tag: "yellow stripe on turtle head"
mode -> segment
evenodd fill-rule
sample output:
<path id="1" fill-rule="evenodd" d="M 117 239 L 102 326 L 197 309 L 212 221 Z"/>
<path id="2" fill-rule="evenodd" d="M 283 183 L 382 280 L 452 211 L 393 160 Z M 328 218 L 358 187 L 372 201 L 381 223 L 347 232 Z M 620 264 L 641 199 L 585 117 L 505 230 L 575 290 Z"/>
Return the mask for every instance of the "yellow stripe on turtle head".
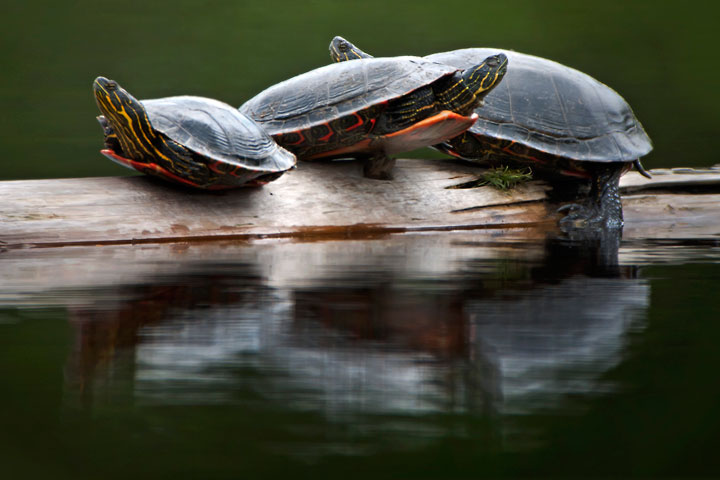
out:
<path id="1" fill-rule="evenodd" d="M 473 67 L 469 68 L 464 72 L 463 77 L 469 88 L 475 92 L 475 95 L 483 96 L 498 84 L 502 79 L 507 71 L 508 59 L 506 55 L 501 53 L 486 58 L 482 63 Z"/>
<path id="2" fill-rule="evenodd" d="M 125 152 L 136 160 L 144 160 L 161 154 L 154 145 L 157 135 L 153 129 L 147 116 L 147 112 L 141 103 L 114 81 L 103 77 L 97 77 L 93 84 L 93 90 L 98 107 L 112 127 L 117 136 L 121 146 Z"/>
<path id="3" fill-rule="evenodd" d="M 339 62 L 356 59 L 367 58 L 372 58 L 372 56 L 361 50 L 353 44 L 342 37 L 336 35 L 331 42 L 329 47 L 331 58 L 334 62 Z"/>

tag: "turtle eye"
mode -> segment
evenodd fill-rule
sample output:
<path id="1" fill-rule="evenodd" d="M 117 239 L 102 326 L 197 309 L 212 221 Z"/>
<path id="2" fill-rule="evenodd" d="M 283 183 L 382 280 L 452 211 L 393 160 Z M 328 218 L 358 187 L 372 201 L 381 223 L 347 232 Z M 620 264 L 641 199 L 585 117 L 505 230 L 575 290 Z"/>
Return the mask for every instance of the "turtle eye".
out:
<path id="1" fill-rule="evenodd" d="M 349 50 L 348 44 L 344 42 L 340 42 L 338 46 L 338 49 L 342 52 Z"/>
<path id="2" fill-rule="evenodd" d="M 106 88 L 108 91 L 112 91 L 117 89 L 117 83 L 113 81 L 109 81 L 106 86 Z"/>
<path id="3" fill-rule="evenodd" d="M 495 67 L 499 65 L 500 63 L 500 61 L 498 57 L 496 56 L 494 56 L 487 59 L 487 65 L 490 67 Z"/>

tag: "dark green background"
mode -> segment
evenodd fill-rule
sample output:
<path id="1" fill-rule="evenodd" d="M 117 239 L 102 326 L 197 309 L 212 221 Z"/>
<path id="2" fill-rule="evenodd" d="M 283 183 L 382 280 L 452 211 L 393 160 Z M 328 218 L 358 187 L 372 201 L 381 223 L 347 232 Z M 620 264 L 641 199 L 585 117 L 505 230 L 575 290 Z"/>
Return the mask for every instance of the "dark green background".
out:
<path id="1" fill-rule="evenodd" d="M 472 46 L 495 46 L 548 57 L 586 72 L 613 87 L 629 101 L 655 143 L 655 150 L 645 160 L 646 167 L 711 165 L 719 162 L 713 144 L 720 130 L 720 109 L 717 26 L 718 12 L 714 2 L 615 1 L 593 2 L 516 0 L 499 2 L 469 1 L 273 1 L 251 2 L 215 1 L 67 1 L 34 0 L 4 2 L 0 32 L 0 179 L 116 175 L 130 172 L 104 159 L 98 152 L 102 144 L 101 131 L 94 118 L 98 113 L 91 94 L 91 82 L 98 74 L 114 78 L 140 99 L 182 94 L 211 96 L 237 106 L 272 83 L 330 62 L 326 47 L 333 35 L 342 35 L 375 55 L 424 54 Z"/>

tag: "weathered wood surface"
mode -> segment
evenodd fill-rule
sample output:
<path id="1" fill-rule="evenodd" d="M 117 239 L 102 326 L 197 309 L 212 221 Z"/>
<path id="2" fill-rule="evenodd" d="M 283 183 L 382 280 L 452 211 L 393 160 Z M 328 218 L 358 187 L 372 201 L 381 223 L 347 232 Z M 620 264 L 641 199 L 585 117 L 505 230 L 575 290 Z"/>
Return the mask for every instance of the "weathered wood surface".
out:
<path id="1" fill-rule="evenodd" d="M 361 165 L 355 162 L 328 163 L 308 163 L 261 188 L 247 188 L 217 193 L 186 190 L 142 176 L 133 177 L 19 181 L 0 183 L 0 240 L 8 245 L 38 246 L 104 243 L 124 243 L 233 238 L 248 238 L 372 232 L 467 228 L 535 223 L 548 215 L 544 202 L 546 187 L 539 183 L 527 184 L 515 190 L 511 196 L 491 188 L 453 189 L 445 188 L 474 179 L 478 169 L 452 162 L 400 160 L 395 170 L 395 179 L 391 181 L 370 180 L 362 176 Z"/>
<path id="2" fill-rule="evenodd" d="M 623 205 L 625 221 L 623 236 L 624 240 L 641 239 L 700 239 L 720 236 L 720 165 L 704 169 L 679 168 L 650 170 L 652 178 L 648 179 L 636 172 L 629 172 L 621 178 L 620 184 L 623 195 Z M 705 193 L 699 194 L 689 192 L 703 188 Z"/>
<path id="3" fill-rule="evenodd" d="M 625 222 L 623 236 L 624 240 L 637 239 L 648 239 L 671 238 L 694 239 L 713 237 L 720 239 L 720 194 L 705 194 L 701 195 L 669 193 L 665 194 L 638 194 L 623 197 L 623 203 Z"/>
<path id="4" fill-rule="evenodd" d="M 478 169 L 451 161 L 425 160 L 398 160 L 393 181 L 370 180 L 363 177 L 358 162 L 307 163 L 265 187 L 212 193 L 182 189 L 142 176 L 0 182 L 0 244 L 8 248 L 47 246 L 174 242 L 207 240 L 366 235 L 401 232 L 461 229 L 493 229 L 534 225 L 551 229 L 555 221 L 555 206 L 546 202 L 547 187 L 542 182 L 531 182 L 506 194 L 487 187 L 471 189 L 447 189 L 452 186 L 474 179 Z M 624 176 L 620 185 L 624 192 L 635 192 L 624 196 L 625 220 L 624 238 L 689 237 L 716 235 L 720 232 L 720 190 L 697 195 L 674 193 L 672 189 L 706 185 L 720 185 L 720 170 L 682 171 L 655 172 L 653 180 L 646 180 L 634 171 Z"/>
<path id="5" fill-rule="evenodd" d="M 693 187 L 698 187 L 710 185 L 720 185 L 720 167 L 713 167 L 706 169 L 674 168 L 675 169 L 654 169 L 650 171 L 653 174 L 651 180 L 645 177 L 636 172 L 629 172 L 621 178 L 621 188 L 624 193 L 629 193 L 649 189 L 674 188 L 684 187 L 688 188 Z"/>

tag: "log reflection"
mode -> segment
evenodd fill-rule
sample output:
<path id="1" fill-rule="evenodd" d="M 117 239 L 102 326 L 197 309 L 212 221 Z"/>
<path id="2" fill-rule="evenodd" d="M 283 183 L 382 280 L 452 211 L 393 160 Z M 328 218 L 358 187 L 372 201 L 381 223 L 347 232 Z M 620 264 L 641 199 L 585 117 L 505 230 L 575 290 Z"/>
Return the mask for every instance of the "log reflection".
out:
<path id="1" fill-rule="evenodd" d="M 617 245 L 579 243 L 566 240 L 549 240 L 542 250 L 490 249 L 463 242 L 461 257 L 442 257 L 446 245 L 424 251 L 420 260 L 409 255 L 388 257 L 386 248 L 378 249 L 372 241 L 357 242 L 337 251 L 334 244 L 317 243 L 296 254 L 280 248 L 265 248 L 252 262 L 195 264 L 185 272 L 139 279 L 133 284 L 115 287 L 116 301 L 70 309 L 77 338 L 67 369 L 68 391 L 79 393 L 86 405 L 113 388 L 141 403 L 156 405 L 189 404 L 277 403 L 285 408 L 318 411 L 339 418 L 361 414 L 472 412 L 493 416 L 505 412 L 524 412 L 558 401 L 568 393 L 590 393 L 608 388 L 598 379 L 622 359 L 625 335 L 630 328 L 641 327 L 649 296 L 649 285 L 636 277 L 634 267 L 617 265 Z"/>

